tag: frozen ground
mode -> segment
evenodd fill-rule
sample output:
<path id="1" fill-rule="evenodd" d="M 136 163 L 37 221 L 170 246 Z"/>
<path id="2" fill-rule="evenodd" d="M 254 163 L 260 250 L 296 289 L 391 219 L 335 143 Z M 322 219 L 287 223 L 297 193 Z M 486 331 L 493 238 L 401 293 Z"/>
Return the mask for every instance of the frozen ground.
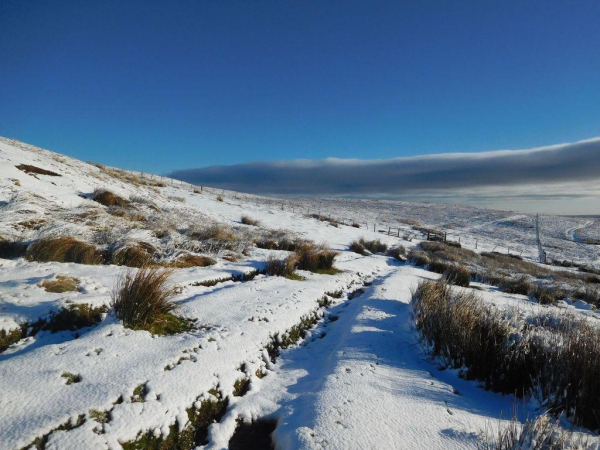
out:
<path id="1" fill-rule="evenodd" d="M 182 227 L 212 219 L 238 228 L 242 214 L 261 220 L 261 229 L 284 229 L 301 237 L 326 243 L 340 252 L 335 266 L 343 272 L 325 276 L 302 271 L 303 281 L 260 275 L 247 282 L 224 281 L 208 288 L 197 283 L 262 268 L 269 255 L 286 253 L 255 248 L 238 262 L 230 262 L 217 252 L 215 266 L 178 269 L 172 277 L 180 315 L 198 321 L 192 332 L 163 337 L 124 328 L 110 311 L 99 325 L 74 332 L 41 332 L 18 342 L 0 354 L 0 449 L 20 449 L 47 434 L 47 449 L 117 449 L 146 431 L 165 436 L 174 422 L 184 427 L 188 419 L 185 411 L 217 387 L 230 400 L 225 416 L 209 428 L 207 448 L 226 448 L 239 422 L 271 417 L 278 422 L 273 438 L 278 449 L 449 448 L 476 448 L 482 430 L 511 415 L 515 398 L 487 392 L 447 371 L 438 370 L 416 343 L 409 313 L 411 291 L 421 279 L 438 276 L 384 256 L 360 256 L 347 250 L 350 241 L 362 237 L 413 247 L 421 236 L 411 226 L 435 226 L 461 238 L 469 247 L 487 250 L 510 243 L 511 249 L 531 258 L 535 255 L 531 216 L 451 206 L 350 200 L 278 200 L 207 189 L 195 194 L 192 186 L 176 183 L 161 187 L 135 183 L 98 167 L 3 138 L 0 145 L 0 237 L 29 241 L 52 235 L 73 235 L 90 241 L 100 227 L 110 227 L 132 239 L 144 239 L 158 246 L 160 242 L 141 227 L 118 221 L 85 196 L 97 188 L 107 188 L 127 198 L 138 196 L 151 198 L 161 214 L 176 219 Z M 0 329 L 11 330 L 72 302 L 108 306 L 115 281 L 125 267 L 33 262 L 24 259 L 0 260 Z M 579 236 L 597 234 L 598 220 L 543 216 L 544 238 L 558 257 L 598 263 L 598 247 L 582 243 Z M 303 341 L 287 350 L 273 363 L 264 350 L 275 335 L 285 333 L 305 316 L 315 313 L 321 318 Z M 484 298 L 501 306 L 540 309 L 521 296 L 501 293 L 482 285 Z M 79 278 L 79 291 L 56 294 L 45 292 L 39 284 L 60 274 Z M 316 213 L 363 222 L 362 228 L 332 224 L 305 216 Z M 62 176 L 30 175 L 15 167 L 24 163 L 56 172 Z M 250 390 L 240 398 L 233 395 L 235 381 L 248 377 Z M 326 308 L 319 307 L 318 299 L 340 289 L 343 295 Z M 402 232 L 390 237 L 378 232 L 403 221 Z M 92 410 L 106 412 L 109 420 L 104 425 L 93 417 Z M 79 382 L 67 385 L 63 372 L 79 375 Z M 522 408 L 522 415 L 541 413 L 528 402 Z M 140 402 L 133 392 L 144 385 L 145 397 Z M 582 311 L 595 318 L 595 311 Z M 173 257 L 166 248 L 165 258 Z"/>

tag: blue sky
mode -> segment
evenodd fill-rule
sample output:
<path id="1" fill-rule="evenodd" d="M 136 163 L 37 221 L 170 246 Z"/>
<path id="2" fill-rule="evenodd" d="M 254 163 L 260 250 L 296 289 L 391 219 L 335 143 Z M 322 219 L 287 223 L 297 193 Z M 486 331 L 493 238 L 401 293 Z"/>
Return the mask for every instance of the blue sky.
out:
<path id="1" fill-rule="evenodd" d="M 600 1 L 459 1 L 322 2 L 188 1 L 166 2 L 138 1 L 4 1 L 0 2 L 0 135 L 15 138 L 76 157 L 123 167 L 164 173 L 175 169 L 271 160 L 328 157 L 374 159 L 447 152 L 466 152 L 527 148 L 600 136 Z"/>

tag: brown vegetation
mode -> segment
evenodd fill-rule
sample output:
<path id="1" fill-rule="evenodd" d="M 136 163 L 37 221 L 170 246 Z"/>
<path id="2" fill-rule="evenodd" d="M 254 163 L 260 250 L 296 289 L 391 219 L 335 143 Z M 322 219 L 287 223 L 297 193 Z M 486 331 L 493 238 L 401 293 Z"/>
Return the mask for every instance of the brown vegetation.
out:
<path id="1" fill-rule="evenodd" d="M 122 197 L 110 191 L 103 189 L 96 189 L 92 194 L 91 199 L 103 205 L 108 207 L 113 206 L 127 206 L 129 203 L 129 201 Z"/>
<path id="2" fill-rule="evenodd" d="M 58 238 L 50 238 L 39 240 L 28 247 L 26 255 L 28 259 L 32 261 L 47 262 L 51 261 L 62 262 L 70 262 L 84 264 L 102 264 L 102 253 L 93 245 L 76 239 L 71 237 L 60 237 Z"/>
<path id="3" fill-rule="evenodd" d="M 32 165 L 25 164 L 21 164 L 16 166 L 16 168 L 28 174 L 32 175 L 41 174 L 39 175 L 57 176 L 61 176 L 61 175 L 55 172 L 40 168 Z"/>

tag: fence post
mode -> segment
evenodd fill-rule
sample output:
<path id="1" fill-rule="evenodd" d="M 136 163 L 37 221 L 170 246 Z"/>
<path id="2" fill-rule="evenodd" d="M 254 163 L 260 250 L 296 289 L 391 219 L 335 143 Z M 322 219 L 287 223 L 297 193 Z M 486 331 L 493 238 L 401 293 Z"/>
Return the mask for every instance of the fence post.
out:
<path id="1" fill-rule="evenodd" d="M 388 227 L 388 237 L 391 233 L 391 227 Z"/>
<path id="2" fill-rule="evenodd" d="M 478 247 L 478 241 L 476 238 L 475 246 L 476 250 Z"/>
<path id="3" fill-rule="evenodd" d="M 374 224 L 373 230 L 375 233 L 376 229 L 376 224 Z"/>

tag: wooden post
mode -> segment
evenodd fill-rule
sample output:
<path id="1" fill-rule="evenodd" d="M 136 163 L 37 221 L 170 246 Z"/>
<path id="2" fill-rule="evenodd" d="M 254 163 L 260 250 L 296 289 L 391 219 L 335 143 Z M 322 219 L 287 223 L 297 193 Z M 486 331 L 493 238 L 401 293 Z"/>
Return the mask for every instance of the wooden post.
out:
<path id="1" fill-rule="evenodd" d="M 398 227 L 398 237 L 400 237 L 400 227 Z"/>
<path id="2" fill-rule="evenodd" d="M 374 224 L 373 230 L 375 233 L 376 229 L 376 224 Z"/>
<path id="3" fill-rule="evenodd" d="M 478 247 L 478 241 L 476 238 L 475 246 L 476 250 Z"/>
<path id="4" fill-rule="evenodd" d="M 460 245 L 461 241 L 461 237 L 459 236 L 458 244 L 459 243 Z"/>
<path id="5" fill-rule="evenodd" d="M 388 230 L 388 237 L 391 233 L 391 227 L 389 227 Z"/>

